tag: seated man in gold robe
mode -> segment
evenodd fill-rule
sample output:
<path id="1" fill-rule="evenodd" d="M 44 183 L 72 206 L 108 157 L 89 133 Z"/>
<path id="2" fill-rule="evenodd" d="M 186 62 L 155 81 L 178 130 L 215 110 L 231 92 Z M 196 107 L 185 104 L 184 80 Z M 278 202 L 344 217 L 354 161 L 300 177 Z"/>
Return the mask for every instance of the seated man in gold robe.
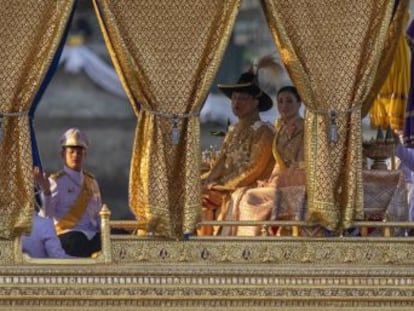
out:
<path id="1" fill-rule="evenodd" d="M 202 182 L 203 220 L 221 220 L 226 211 L 227 203 L 231 193 L 240 187 L 253 186 L 258 179 L 264 179 L 270 175 L 274 162 L 272 155 L 271 148 L 274 135 L 274 130 L 272 125 L 262 121 L 258 112 L 269 110 L 273 104 L 271 98 L 259 88 L 256 82 L 256 76 L 250 72 L 243 73 L 235 85 L 219 85 L 220 90 L 231 99 L 232 112 L 238 117 L 238 122 L 231 126 L 225 138 L 218 158 L 209 172 L 202 176 Z M 199 235 L 213 235 L 213 228 L 206 226 L 197 231 Z M 216 227 L 216 231 L 221 229 Z"/>
<path id="2" fill-rule="evenodd" d="M 247 220 L 251 221 L 270 220 L 272 213 L 274 219 L 283 220 L 295 220 L 292 214 L 296 213 L 296 206 L 290 210 L 278 203 L 278 190 L 282 187 L 304 185 L 305 179 L 304 170 L 300 168 L 303 164 L 304 158 L 304 120 L 300 117 L 299 112 L 301 101 L 300 97 L 295 87 L 291 86 L 286 86 L 279 90 L 277 96 L 277 107 L 281 118 L 276 122 L 276 134 L 274 138 L 272 151 L 276 162 L 270 177 L 268 179 L 257 182 L 257 187 L 247 187 L 239 189 L 232 194 L 230 204 L 224 219 L 229 220 Z M 250 236 L 259 234 L 260 228 L 256 226 L 233 226 L 222 230 L 222 235 L 235 235 Z"/>

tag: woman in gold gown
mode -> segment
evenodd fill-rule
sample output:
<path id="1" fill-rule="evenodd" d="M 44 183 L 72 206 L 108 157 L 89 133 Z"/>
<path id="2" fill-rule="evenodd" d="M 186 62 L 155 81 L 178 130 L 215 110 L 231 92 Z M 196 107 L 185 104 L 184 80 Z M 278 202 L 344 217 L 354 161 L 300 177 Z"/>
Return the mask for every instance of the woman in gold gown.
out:
<path id="1" fill-rule="evenodd" d="M 304 185 L 304 173 L 302 168 L 304 157 L 304 147 L 303 143 L 304 135 L 304 120 L 299 114 L 301 99 L 295 87 L 291 86 L 287 86 L 280 89 L 277 95 L 277 105 L 280 116 L 276 123 L 276 132 L 273 143 L 272 149 L 275 160 L 275 165 L 269 178 L 263 181 L 259 180 L 254 188 L 248 187 L 240 188 L 232 194 L 230 205 L 224 220 L 248 220 L 250 221 L 269 220 L 272 214 L 278 219 L 289 219 L 294 211 L 280 211 L 275 210 L 277 204 L 279 188 L 291 185 Z M 259 234 L 260 228 L 256 226 L 234 226 L 223 228 L 221 235 L 233 235 L 250 236 Z"/>

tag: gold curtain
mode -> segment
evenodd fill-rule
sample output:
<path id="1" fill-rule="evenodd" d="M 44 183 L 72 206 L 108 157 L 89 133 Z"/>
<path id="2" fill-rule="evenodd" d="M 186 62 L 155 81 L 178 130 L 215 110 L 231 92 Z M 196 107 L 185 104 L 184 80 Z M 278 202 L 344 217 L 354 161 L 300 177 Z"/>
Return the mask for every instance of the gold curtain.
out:
<path id="1" fill-rule="evenodd" d="M 385 41 L 393 7 L 393 0 L 372 0 L 368 1 L 354 0 L 320 0 L 316 1 L 300 0 L 263 0 L 266 18 L 284 63 L 306 106 L 305 123 L 305 144 L 306 180 L 308 203 L 307 222 L 321 225 L 331 230 L 350 227 L 354 219 L 361 219 L 363 214 L 361 123 L 361 108 L 373 85 Z M 336 114 L 331 119 L 331 112 Z"/>
<path id="2" fill-rule="evenodd" d="M 410 0 L 399 0 L 395 9 L 387 34 L 387 36 L 378 68 L 375 80 L 370 92 L 362 107 L 362 117 L 366 116 L 370 110 L 380 90 L 387 78 L 391 67 L 394 61 L 396 50 L 405 34 L 405 30 L 409 19 L 409 6 Z"/>
<path id="3" fill-rule="evenodd" d="M 1 130 L 3 138 L 0 143 L 0 237 L 9 239 L 19 235 L 23 232 L 29 232 L 31 227 L 31 219 L 34 207 L 32 156 L 28 115 L 28 111 L 39 88 L 47 72 L 59 44 L 73 8 L 74 0 L 34 0 L 16 1 L 0 0 L 0 61 L 1 65 L 0 76 L 0 114 Z"/>
<path id="4" fill-rule="evenodd" d="M 139 220 L 149 224 L 150 230 L 167 237 L 176 238 L 187 232 L 192 232 L 201 216 L 200 187 L 200 127 L 198 115 L 215 75 L 229 39 L 241 0 L 199 0 L 195 1 L 167 0 L 150 1 L 144 0 L 128 1 L 94 0 L 94 4 L 111 58 L 138 117 L 131 164 L 129 190 L 129 206 Z M 173 135 L 180 133 L 178 144 L 173 144 Z"/>

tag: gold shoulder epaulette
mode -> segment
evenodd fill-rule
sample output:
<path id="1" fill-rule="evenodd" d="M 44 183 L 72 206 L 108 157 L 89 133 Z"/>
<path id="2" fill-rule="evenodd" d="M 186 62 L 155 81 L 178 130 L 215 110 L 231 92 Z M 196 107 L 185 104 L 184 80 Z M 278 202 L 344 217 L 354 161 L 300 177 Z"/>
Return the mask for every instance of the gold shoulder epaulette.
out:
<path id="1" fill-rule="evenodd" d="M 93 179 L 95 179 L 94 175 L 91 173 L 87 171 L 83 171 L 83 173 Z"/>
<path id="2" fill-rule="evenodd" d="M 61 171 L 51 174 L 50 177 L 51 178 L 55 180 L 56 180 L 61 177 L 65 175 L 66 175 L 65 171 L 61 170 Z"/>

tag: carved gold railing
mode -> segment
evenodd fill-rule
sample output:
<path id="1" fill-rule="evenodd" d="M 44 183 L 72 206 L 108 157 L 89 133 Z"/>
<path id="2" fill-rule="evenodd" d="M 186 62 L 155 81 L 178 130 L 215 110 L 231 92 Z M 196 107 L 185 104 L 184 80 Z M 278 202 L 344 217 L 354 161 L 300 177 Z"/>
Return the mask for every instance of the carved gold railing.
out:
<path id="1" fill-rule="evenodd" d="M 65 259 L 47 259 L 33 258 L 21 252 L 21 239 L 17 238 L 14 243 L 14 262 L 17 264 L 34 264 L 55 265 L 79 264 L 83 265 L 104 264 L 108 264 L 112 263 L 112 240 L 142 240 L 140 239 L 159 241 L 164 239 L 159 236 L 150 234 L 148 237 L 139 237 L 136 233 L 139 229 L 146 230 L 146 224 L 131 220 L 124 221 L 120 220 L 110 221 L 110 211 L 105 204 L 100 212 L 101 218 L 101 228 L 102 250 L 91 258 Z M 197 241 L 230 240 L 265 240 L 282 239 L 287 237 L 313 240 L 313 237 L 309 236 L 303 234 L 305 228 L 309 228 L 316 227 L 307 224 L 302 221 L 206 221 L 198 224 L 198 227 L 205 226 L 256 226 L 260 227 L 261 236 L 190 236 L 190 240 Z M 403 234 L 414 228 L 414 222 L 370 221 L 356 221 L 352 227 L 359 230 L 361 236 L 350 236 L 345 229 L 336 236 L 343 238 L 351 237 L 363 240 L 366 237 L 372 238 L 368 233 L 370 228 L 375 229 L 381 234 L 373 238 L 384 238 L 390 239 L 395 238 L 401 239 L 407 235 Z M 269 228 L 276 227 L 282 229 L 284 236 L 282 237 L 278 234 L 269 235 Z M 130 234 L 112 235 L 110 230 L 114 228 L 122 229 L 130 232 Z M 401 233 L 397 236 L 393 236 L 397 229 Z M 319 235 L 318 238 L 325 238 L 324 235 Z M 327 240 L 332 237 L 326 237 Z"/>
<path id="2" fill-rule="evenodd" d="M 281 230 L 285 232 L 290 232 L 289 236 L 296 237 L 300 237 L 301 228 L 315 227 L 316 226 L 307 224 L 303 221 L 205 221 L 198 224 L 198 227 L 207 226 L 256 226 L 260 227 L 261 237 L 276 238 L 280 236 L 277 233 L 273 235 L 269 235 L 269 228 L 276 227 L 287 230 Z M 385 220 L 383 221 L 358 221 L 354 222 L 352 228 L 359 229 L 361 238 L 368 236 L 369 229 L 377 229 L 381 232 L 381 236 L 389 238 L 393 237 L 396 230 L 407 230 L 414 229 L 414 222 L 394 222 Z M 132 233 L 133 233 L 140 229 L 145 230 L 146 226 L 144 223 L 138 223 L 135 221 L 125 221 L 119 220 L 117 221 L 110 221 L 109 224 L 111 228 L 116 228 L 123 229 Z M 214 236 L 191 236 L 190 239 L 199 239 L 214 238 Z M 347 237 L 346 230 L 344 230 L 337 235 L 340 237 Z M 220 236 L 220 238 L 226 238 L 226 236 Z M 246 238 L 244 235 L 240 238 Z"/>
<path id="3" fill-rule="evenodd" d="M 301 221 L 221 221 L 202 222 L 198 226 L 258 226 L 261 230 L 261 236 L 191 236 L 189 241 L 168 240 L 155 234 L 143 237 L 136 234 L 139 229 L 147 229 L 145 224 L 134 221 L 110 221 L 110 211 L 105 205 L 101 212 L 102 251 L 94 258 L 74 259 L 35 259 L 22 254 L 20 239 L 13 241 L 0 240 L 0 310 L 166 310 L 204 310 L 212 308 L 219 310 L 356 310 L 414 310 L 414 236 L 395 236 L 395 232 L 414 229 L 414 222 L 371 221 L 355 222 L 353 228 L 358 228 L 362 236 L 348 236 L 346 231 L 334 237 L 303 237 L 303 230 L 312 227 Z M 271 227 L 283 228 L 290 235 L 286 236 L 268 235 Z M 368 236 L 369 228 L 379 229 L 380 237 Z M 125 229 L 130 234 L 110 234 L 113 228 Z"/>
<path id="4" fill-rule="evenodd" d="M 45 259 L 41 258 L 34 258 L 22 253 L 21 237 L 15 238 L 14 245 L 14 262 L 17 264 L 36 264 L 51 265 L 58 264 L 56 265 L 78 264 L 85 265 L 102 264 L 107 264 L 112 262 L 111 242 L 110 233 L 110 217 L 111 213 L 107 205 L 105 203 L 100 211 L 101 221 L 101 240 L 102 250 L 90 258 L 79 258 L 73 259 L 69 258 L 61 259 L 49 258 Z"/>
<path id="5" fill-rule="evenodd" d="M 260 226 L 261 237 L 272 237 L 269 233 L 268 227 L 275 227 L 282 228 L 284 232 L 290 232 L 289 236 L 296 237 L 300 237 L 300 229 L 303 228 L 315 227 L 314 225 L 310 225 L 302 221 L 204 221 L 198 225 L 201 226 Z M 358 221 L 354 222 L 352 228 L 359 229 L 361 238 L 368 236 L 368 229 L 379 229 L 383 237 L 389 238 L 394 236 L 393 234 L 397 229 L 404 230 L 414 229 L 414 222 L 394 222 L 383 220 L 385 221 Z M 345 229 L 337 235 L 344 238 L 347 234 Z M 276 233 L 273 237 L 277 237 L 281 236 Z"/>

